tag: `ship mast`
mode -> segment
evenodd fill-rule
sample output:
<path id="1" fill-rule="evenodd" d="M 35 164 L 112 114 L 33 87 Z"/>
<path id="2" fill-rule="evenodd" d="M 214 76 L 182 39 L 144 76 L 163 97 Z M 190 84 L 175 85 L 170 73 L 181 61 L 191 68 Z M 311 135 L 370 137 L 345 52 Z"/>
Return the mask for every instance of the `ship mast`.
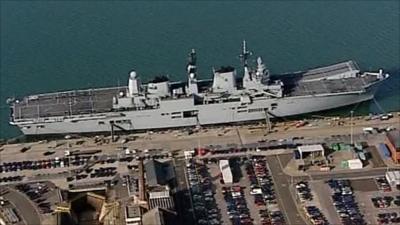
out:
<path id="1" fill-rule="evenodd" d="M 242 45 L 242 51 L 240 55 L 239 56 L 243 64 L 243 66 L 247 67 L 247 61 L 250 55 L 251 56 L 252 54 L 253 53 L 247 50 L 246 42 L 247 41 L 243 40 Z"/>
<path id="2" fill-rule="evenodd" d="M 192 74 L 190 73 L 196 74 L 196 53 L 195 49 L 192 49 L 190 53 L 189 53 L 187 69 L 187 73 L 190 74 Z"/>
<path id="3" fill-rule="evenodd" d="M 197 71 L 196 62 L 196 54 L 195 49 L 192 49 L 190 53 L 189 53 L 187 69 L 188 77 L 188 87 L 187 85 L 188 91 L 187 89 L 187 94 L 198 94 L 197 78 L 196 69 Z"/>

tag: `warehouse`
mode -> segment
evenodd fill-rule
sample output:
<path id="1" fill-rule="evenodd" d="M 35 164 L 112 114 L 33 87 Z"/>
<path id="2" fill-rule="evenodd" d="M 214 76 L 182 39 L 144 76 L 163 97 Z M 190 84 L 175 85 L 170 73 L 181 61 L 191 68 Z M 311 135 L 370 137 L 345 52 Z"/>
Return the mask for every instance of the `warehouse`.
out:
<path id="1" fill-rule="evenodd" d="M 324 150 L 323 146 L 321 145 L 303 145 L 305 146 L 301 146 L 297 147 L 297 149 L 299 153 L 300 157 L 300 159 L 303 159 L 310 155 L 312 159 L 314 159 L 318 157 L 325 157 Z"/>
<path id="2" fill-rule="evenodd" d="M 390 171 L 386 172 L 386 178 L 389 184 L 393 187 L 399 186 L 400 184 L 400 172 L 399 170 L 397 171 Z"/>
<path id="3" fill-rule="evenodd" d="M 157 186 L 161 186 L 168 185 L 175 177 L 175 172 L 171 161 L 167 161 L 161 162 L 157 160 L 149 160 L 144 164 L 147 185 L 150 187 Z"/>
<path id="4" fill-rule="evenodd" d="M 392 160 L 396 163 L 400 163 L 400 131 L 396 130 L 394 130 L 389 132 L 388 132 L 386 136 L 385 142 L 389 149 L 391 153 Z"/>

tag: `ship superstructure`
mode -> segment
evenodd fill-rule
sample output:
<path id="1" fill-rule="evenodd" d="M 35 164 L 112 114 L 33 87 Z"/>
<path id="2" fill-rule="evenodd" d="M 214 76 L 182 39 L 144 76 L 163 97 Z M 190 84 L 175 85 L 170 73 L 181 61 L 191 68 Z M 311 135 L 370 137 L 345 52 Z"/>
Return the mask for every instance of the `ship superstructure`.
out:
<path id="1" fill-rule="evenodd" d="M 142 84 L 136 70 L 129 73 L 128 86 L 69 91 L 27 96 L 20 100 L 11 99 L 11 119 L 10 124 L 18 126 L 25 135 L 105 132 L 110 130 L 110 126 L 116 126 L 120 129 L 128 131 L 234 123 L 261 120 L 271 117 L 284 117 L 330 109 L 353 104 L 372 99 L 376 90 L 381 82 L 390 76 L 382 71 L 361 73 L 355 62 L 349 61 L 305 71 L 280 75 L 271 75 L 261 57 L 256 58 L 256 65 L 252 67 L 248 61 L 251 54 L 248 50 L 244 40 L 241 55 L 243 74 L 239 77 L 235 68 L 228 66 L 213 71 L 213 79 L 203 80 L 198 79 L 196 60 L 196 53 L 194 49 L 190 52 L 187 67 L 187 80 L 182 82 L 171 82 L 166 76 L 159 76 L 146 84 Z"/>

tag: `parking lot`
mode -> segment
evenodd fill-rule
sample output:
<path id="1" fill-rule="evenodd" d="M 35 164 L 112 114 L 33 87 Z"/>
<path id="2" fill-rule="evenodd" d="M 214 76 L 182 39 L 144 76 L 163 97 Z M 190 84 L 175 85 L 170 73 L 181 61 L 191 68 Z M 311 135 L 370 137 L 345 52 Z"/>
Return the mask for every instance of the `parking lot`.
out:
<path id="1" fill-rule="evenodd" d="M 343 134 L 343 129 L 336 129 L 336 135 L 331 135 L 330 127 L 322 131 L 306 127 L 301 130 L 293 129 L 289 132 L 273 133 L 263 136 L 264 128 L 260 128 L 258 131 L 226 128 L 220 129 L 221 133 L 210 132 L 206 135 L 197 134 L 177 137 L 173 140 L 168 140 L 160 134 L 154 135 L 149 133 L 146 140 L 138 138 L 138 142 L 131 140 L 126 144 L 124 138 L 115 143 L 91 143 L 92 139 L 85 139 L 83 145 L 80 140 L 61 140 L 53 147 L 49 144 L 15 144 L 11 150 L 6 146 L 0 156 L 7 160 L 0 161 L 0 183 L 12 186 L 22 181 L 32 183 L 29 188 L 35 193 L 46 189 L 35 184 L 43 180 L 51 180 L 61 187 L 74 191 L 78 189 L 102 187 L 112 191 L 114 197 L 124 199 L 137 189 L 137 182 L 134 178 L 138 163 L 137 159 L 156 159 L 171 158 L 174 150 L 189 149 L 200 142 L 210 144 L 211 153 L 205 156 L 189 160 L 176 160 L 175 167 L 177 175 L 177 208 L 179 215 L 185 215 L 183 220 L 185 224 L 192 224 L 192 217 L 200 224 L 305 224 L 311 221 L 323 221 L 325 217 L 331 224 L 340 224 L 340 218 L 332 197 L 334 190 L 325 182 L 317 179 L 327 179 L 327 174 L 312 173 L 299 177 L 291 177 L 282 170 L 293 155 L 285 154 L 299 144 L 306 144 L 338 142 L 349 142 L 351 136 Z M 372 198 L 377 198 L 378 204 L 386 197 L 385 187 L 379 188 L 375 185 L 374 180 L 351 180 L 354 198 L 366 220 L 370 215 L 373 222 L 378 220 L 372 210 L 376 210 Z M 45 201 L 36 198 L 35 194 L 21 186 L 20 196 L 27 198 L 33 197 L 33 209 L 37 208 L 39 214 L 53 211 L 53 199 L 47 192 L 43 194 Z M 217 158 L 230 158 L 231 167 L 235 178 L 233 184 L 226 184 L 222 182 Z M 307 196 L 307 189 L 311 190 L 312 200 L 306 200 L 306 204 L 296 204 L 296 185 L 304 178 L 308 179 L 308 187 L 301 188 L 302 196 Z M 331 173 L 330 177 L 343 178 L 364 175 L 364 170 L 346 173 Z M 383 213 L 394 209 L 397 195 L 393 194 L 389 206 L 378 210 Z M 377 138 L 382 134 L 371 135 L 354 135 L 355 141 Z M 80 147 L 101 152 L 90 154 L 79 152 Z M 165 149 L 145 149 L 152 144 L 161 146 Z M 370 170 L 367 174 L 383 174 L 382 170 Z M 382 216 L 382 221 L 393 219 L 393 214 Z M 348 202 L 349 197 L 340 196 L 337 200 Z M 65 155 L 65 149 L 70 149 L 70 155 Z M 382 162 L 374 161 L 373 165 L 382 165 Z M 260 158 L 252 158 L 258 154 Z M 208 162 L 202 159 L 209 158 Z M 187 186 L 191 192 L 186 191 Z M 365 193 L 372 195 L 366 197 Z M 127 177 L 127 173 L 133 176 Z M 362 201 L 365 197 L 368 201 Z M 260 135 L 256 136 L 257 131 Z"/>
<path id="2" fill-rule="evenodd" d="M 191 201 L 190 190 L 188 189 L 189 183 L 187 179 L 186 178 L 186 163 L 184 159 L 180 158 L 174 160 L 176 177 L 176 184 L 175 197 L 176 209 L 179 215 L 180 215 L 179 219 L 181 223 L 179 224 L 193 224 L 195 223 L 194 218 L 195 218 L 193 214 L 194 214 L 192 207 Z"/>
<path id="3" fill-rule="evenodd" d="M 209 224 L 214 225 L 220 224 L 221 215 L 216 203 L 215 198 L 215 188 L 212 184 L 210 175 L 207 167 L 203 164 L 192 159 L 188 159 L 186 162 L 186 174 L 189 185 L 189 187 L 194 216 L 197 221 L 197 224 L 202 225 Z"/>
<path id="4" fill-rule="evenodd" d="M 296 200 L 298 204 L 302 206 L 301 208 L 301 212 L 308 222 L 314 225 L 328 225 L 329 223 L 327 218 L 325 215 L 320 202 L 322 196 L 317 196 L 311 184 L 307 181 L 299 181 L 294 185 L 296 196 Z"/>
<path id="5" fill-rule="evenodd" d="M 400 191 L 390 187 L 384 177 L 369 178 L 346 180 L 319 180 L 310 181 L 310 186 L 315 194 L 315 201 L 330 224 L 368 224 L 373 225 L 378 224 L 382 225 L 391 224 L 400 224 Z M 323 197 L 330 196 L 330 198 Z"/>
<path id="6" fill-rule="evenodd" d="M 188 183 L 190 188 L 195 216 L 199 224 L 231 224 L 235 225 L 244 224 L 248 225 L 255 224 L 271 224 L 275 225 L 286 224 L 284 217 L 277 202 L 274 184 L 264 157 L 238 157 L 229 159 L 230 168 L 233 176 L 233 183 L 225 183 L 221 175 L 220 169 L 218 165 L 219 160 L 200 160 L 190 159 L 186 160 L 186 167 Z"/>
<path id="7" fill-rule="evenodd" d="M 368 224 L 378 224 L 382 225 L 387 224 L 400 224 L 400 191 L 396 189 L 392 188 L 388 188 L 385 184 L 385 177 L 379 177 L 374 179 L 370 179 L 370 182 L 375 184 L 375 190 L 357 191 L 355 193 L 357 199 L 360 203 L 360 210 L 364 211 L 365 218 Z"/>
<path id="8" fill-rule="evenodd" d="M 7 193 L 3 194 L 4 199 L 8 200 L 13 206 L 12 207 L 16 209 L 15 211 L 17 215 L 23 223 L 19 223 L 22 224 L 40 224 L 41 220 L 41 217 L 34 204 L 29 200 L 28 196 L 27 196 L 12 188 L 7 188 Z"/>

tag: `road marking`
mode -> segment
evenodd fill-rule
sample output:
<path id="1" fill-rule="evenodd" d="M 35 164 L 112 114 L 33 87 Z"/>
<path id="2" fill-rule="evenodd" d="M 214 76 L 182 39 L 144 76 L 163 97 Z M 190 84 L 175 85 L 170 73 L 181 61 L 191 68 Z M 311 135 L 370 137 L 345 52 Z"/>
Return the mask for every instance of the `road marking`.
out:
<path id="1" fill-rule="evenodd" d="M 288 211 L 286 209 L 284 204 L 283 203 L 282 199 L 280 197 L 280 192 L 278 191 L 276 191 L 276 195 L 277 195 L 276 197 L 280 203 L 280 204 L 282 208 L 282 209 L 285 213 L 282 214 L 285 215 L 285 219 L 290 223 L 288 224 L 293 224 L 290 220 L 288 215 Z M 275 181 L 275 179 L 271 169 L 270 168 L 268 161 L 267 162 L 266 164 L 269 171 L 270 171 L 272 180 L 275 186 L 276 185 L 278 184 Z"/>
<path id="2" fill-rule="evenodd" d="M 276 157 L 280 166 L 281 170 L 282 172 L 283 170 L 284 169 L 280 159 L 277 154 Z"/>

